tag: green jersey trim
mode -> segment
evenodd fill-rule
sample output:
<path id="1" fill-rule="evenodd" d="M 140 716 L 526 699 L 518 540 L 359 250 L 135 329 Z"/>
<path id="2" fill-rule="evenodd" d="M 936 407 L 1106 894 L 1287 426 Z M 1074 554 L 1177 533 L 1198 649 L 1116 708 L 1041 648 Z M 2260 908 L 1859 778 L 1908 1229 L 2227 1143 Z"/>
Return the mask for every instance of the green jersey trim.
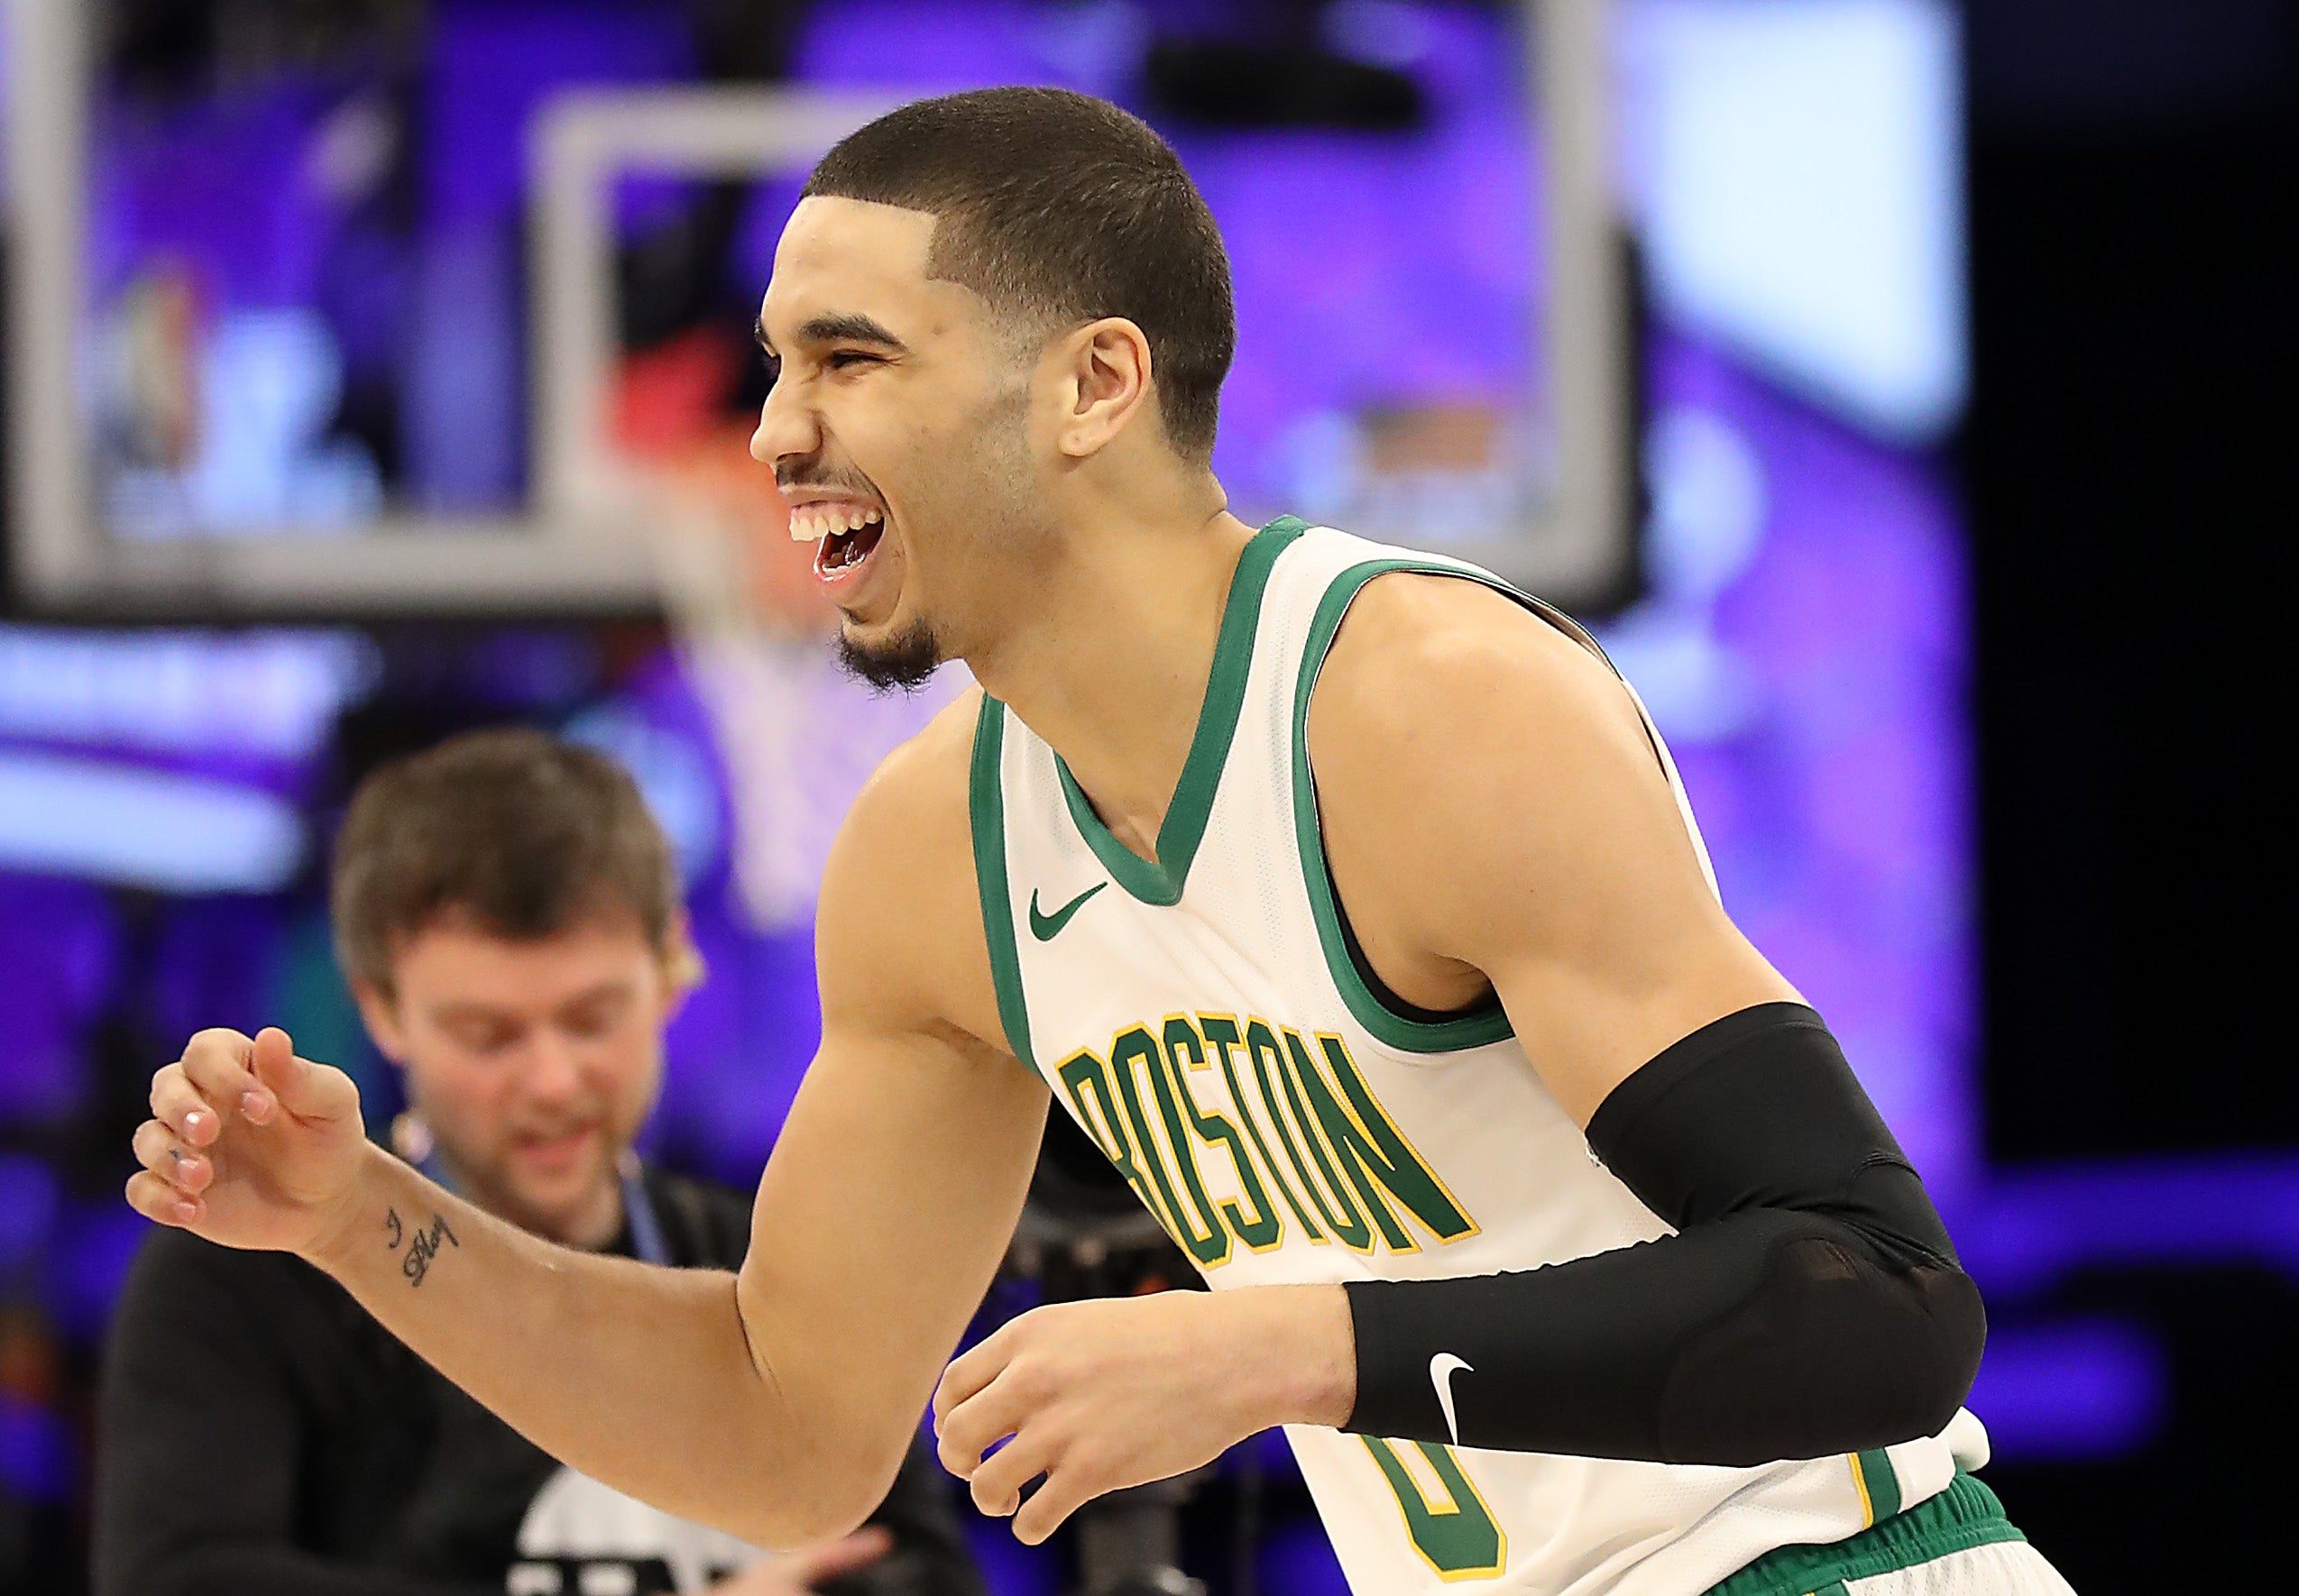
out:
<path id="1" fill-rule="evenodd" d="M 1397 1014 L 1367 986 L 1349 952 L 1324 853 L 1307 739 L 1307 725 L 1311 695 L 1334 636 L 1356 592 L 1372 578 L 1397 571 L 1456 576 L 1482 582 L 1523 603 L 1528 598 L 1497 579 L 1467 567 L 1398 556 L 1369 560 L 1346 569 L 1331 582 L 1312 617 L 1296 687 L 1292 732 L 1293 792 L 1298 854 L 1328 969 L 1348 1008 L 1368 1032 L 1386 1045 L 1412 1053 L 1458 1051 L 1505 1040 L 1513 1034 L 1512 1024 L 1499 1003 L 1441 1021 L 1417 1020 Z"/>
<path id="2" fill-rule="evenodd" d="M 1870 1524 L 1889 1520 L 1901 1509 L 1901 1491 L 1895 1469 L 1886 1450 L 1878 1447 L 1853 1454 L 1852 1463 L 1856 1484 L 1866 1505 Z"/>
<path id="3" fill-rule="evenodd" d="M 1020 1061 L 1035 1071 L 1014 924 L 1007 872 L 1002 793 L 1001 761 L 1005 705 L 985 693 L 979 711 L 970 772 L 970 809 L 975 869 L 998 1009 L 1010 1050 Z"/>
<path id="4" fill-rule="evenodd" d="M 1871 1527 L 1834 1544 L 1782 1546 L 1710 1588 L 1705 1596 L 1797 1596 L 1917 1565 L 1985 1544 L 2024 1541 L 2027 1537 L 2006 1518 L 1995 1493 L 1972 1475 L 1958 1471 L 1946 1489 L 1904 1512 L 1878 1521 Z"/>
<path id="5" fill-rule="evenodd" d="M 1224 606 L 1204 698 L 1185 762 L 1158 832 L 1154 859 L 1145 859 L 1122 844 L 1104 825 L 1058 753 L 1054 758 L 1064 799 L 1080 835 L 1122 888 L 1137 900 L 1156 906 L 1169 906 L 1180 901 L 1191 865 L 1201 841 L 1241 712 L 1264 592 L 1276 557 L 1307 528 L 1298 517 L 1276 518 L 1258 531 L 1241 551 Z"/>

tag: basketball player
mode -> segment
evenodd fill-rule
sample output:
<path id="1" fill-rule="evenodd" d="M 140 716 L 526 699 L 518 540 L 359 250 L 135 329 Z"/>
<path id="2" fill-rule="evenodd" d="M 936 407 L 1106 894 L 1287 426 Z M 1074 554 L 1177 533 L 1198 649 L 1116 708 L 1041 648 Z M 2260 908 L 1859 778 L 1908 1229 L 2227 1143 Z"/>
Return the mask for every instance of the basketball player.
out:
<path id="1" fill-rule="evenodd" d="M 859 672 L 894 683 L 961 657 L 982 686 L 887 761 L 851 809 L 823 877 L 818 923 L 823 1042 L 763 1180 L 740 1276 L 660 1270 L 558 1250 L 481 1214 L 366 1142 L 348 1078 L 294 1055 L 283 1033 L 203 1032 L 156 1078 L 129 1198 L 146 1215 L 234 1246 L 291 1249 L 329 1271 L 396 1334 L 556 1456 L 640 1498 L 771 1546 L 844 1529 L 877 1501 L 930 1392 L 943 1459 L 1030 1543 L 1093 1495 L 1200 1465 L 1252 1432 L 1285 1424 L 1353 1588 L 1368 1596 L 1472 1583 L 1541 1592 L 2065 1591 L 1979 1482 L 1985 1437 L 1960 1408 L 1983 1337 L 1981 1306 L 1928 1200 L 1824 1025 L 1724 915 L 1669 758 L 1632 696 L 1571 624 L 1476 570 L 1283 519 L 1255 530 L 1230 516 L 1208 462 L 1233 334 L 1226 258 L 1210 215 L 1169 149 L 1133 118 L 1082 96 L 1011 87 L 916 103 L 869 124 L 821 161 L 781 239 L 759 328 L 777 377 L 752 447 L 777 473 Z M 1078 1118 L 1217 1289 L 1037 1309 L 943 1367 L 1008 1240 L 1050 1100 Z M 1428 307 L 1432 336 L 1480 336 Z"/>

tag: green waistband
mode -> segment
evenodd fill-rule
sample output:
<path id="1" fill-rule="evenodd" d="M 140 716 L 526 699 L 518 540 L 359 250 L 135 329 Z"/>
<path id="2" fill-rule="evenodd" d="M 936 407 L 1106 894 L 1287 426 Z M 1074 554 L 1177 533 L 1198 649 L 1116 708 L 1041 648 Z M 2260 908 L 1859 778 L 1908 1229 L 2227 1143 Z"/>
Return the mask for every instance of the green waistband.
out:
<path id="1" fill-rule="evenodd" d="M 2024 1535 L 2005 1518 L 2000 1502 L 1987 1486 L 1960 1470 L 1945 1491 L 1846 1539 L 1825 1545 L 1799 1544 L 1779 1547 L 1711 1588 L 1706 1596 L 1801 1596 L 1835 1583 L 1916 1565 L 1959 1551 L 1995 1542 L 2025 1540 Z"/>

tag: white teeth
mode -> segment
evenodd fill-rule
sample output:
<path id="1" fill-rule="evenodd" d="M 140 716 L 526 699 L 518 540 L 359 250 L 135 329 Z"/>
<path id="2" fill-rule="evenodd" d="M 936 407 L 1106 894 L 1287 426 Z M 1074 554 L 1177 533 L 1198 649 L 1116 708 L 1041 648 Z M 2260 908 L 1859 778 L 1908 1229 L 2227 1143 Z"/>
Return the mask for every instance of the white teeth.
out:
<path id="1" fill-rule="evenodd" d="M 859 531 L 862 527 L 883 521 L 883 512 L 878 509 L 823 503 L 812 503 L 791 508 L 788 523 L 791 537 L 795 541 L 815 542 L 835 533 Z"/>

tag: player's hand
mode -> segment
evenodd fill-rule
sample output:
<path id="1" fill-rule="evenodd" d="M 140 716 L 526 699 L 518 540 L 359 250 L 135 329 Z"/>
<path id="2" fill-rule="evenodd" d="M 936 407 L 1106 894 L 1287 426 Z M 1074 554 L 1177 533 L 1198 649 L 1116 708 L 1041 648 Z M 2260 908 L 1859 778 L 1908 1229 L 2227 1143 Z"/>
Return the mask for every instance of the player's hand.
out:
<path id="1" fill-rule="evenodd" d="M 367 1148 L 356 1088 L 340 1069 L 295 1058 L 286 1032 L 271 1027 L 253 1038 L 225 1029 L 203 1031 L 192 1038 L 180 1059 L 156 1072 L 149 1098 L 153 1116 L 138 1128 L 133 1144 L 142 1168 L 125 1188 L 129 1204 L 148 1217 L 235 1248 L 307 1252 L 318 1247 L 347 1210 Z"/>
<path id="2" fill-rule="evenodd" d="M 713 1596 L 811 1596 L 821 1582 L 865 1568 L 881 1559 L 891 1546 L 891 1536 L 882 1527 L 869 1527 L 842 1538 L 805 1546 L 784 1555 L 769 1558 L 712 1587 Z"/>
<path id="3" fill-rule="evenodd" d="M 952 1472 L 970 1481 L 973 1500 L 985 1514 L 1013 1517 L 1015 1535 L 1025 1544 L 1041 1544 L 1079 1505 L 1107 1492 L 1179 1474 L 1208 1463 L 1234 1444 L 1276 1423 L 1343 1423 L 1355 1400 L 1354 1340 L 1344 1293 L 1333 1286 L 1257 1288 L 1213 1293 L 1181 1290 L 1044 1307 L 1018 1316 L 952 1363 L 934 1396 L 933 1417 L 941 1459 Z M 1024 1487 L 1042 1474 L 1045 1481 L 1024 1502 Z"/>

